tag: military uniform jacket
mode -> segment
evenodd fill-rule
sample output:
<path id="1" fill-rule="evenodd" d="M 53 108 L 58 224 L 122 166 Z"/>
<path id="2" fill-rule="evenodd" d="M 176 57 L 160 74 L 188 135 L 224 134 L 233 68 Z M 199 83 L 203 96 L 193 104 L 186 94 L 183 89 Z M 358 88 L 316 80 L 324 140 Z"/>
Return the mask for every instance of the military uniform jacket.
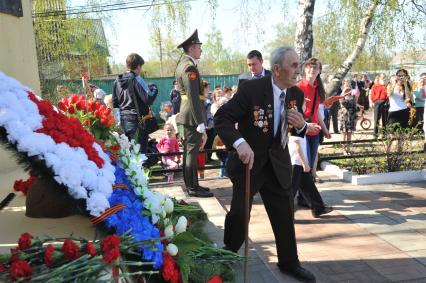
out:
<path id="1" fill-rule="evenodd" d="M 230 151 L 227 166 L 228 173 L 232 180 L 234 176 L 244 174 L 244 167 L 238 156 L 237 152 L 233 147 L 234 142 L 243 137 L 253 150 L 254 154 L 254 163 L 251 172 L 251 178 L 254 186 L 264 178 L 263 171 L 269 160 L 274 169 L 274 172 L 282 187 L 286 188 L 290 188 L 291 180 L 286 172 L 291 172 L 291 162 L 287 146 L 285 149 L 281 146 L 279 133 L 274 134 L 274 102 L 271 75 L 259 79 L 247 81 L 239 87 L 237 92 L 232 99 L 220 108 L 215 115 L 214 120 L 215 128 L 219 136 Z M 298 87 L 287 88 L 286 97 L 286 101 L 295 103 L 300 113 L 302 108 L 303 100 L 303 93 Z M 296 133 L 295 129 L 292 130 L 292 135 L 305 136 L 306 127 L 301 133 Z M 238 123 L 238 129 L 235 129 L 235 123 Z M 277 131 L 280 131 L 279 126 Z"/>
<path id="2" fill-rule="evenodd" d="M 179 86 L 182 101 L 181 102 L 180 112 L 177 114 L 176 121 L 179 124 L 190 126 L 197 126 L 202 123 L 207 124 L 206 112 L 204 105 L 204 99 L 199 72 L 192 59 L 188 56 L 184 55 L 177 67 L 176 72 L 176 80 Z"/>

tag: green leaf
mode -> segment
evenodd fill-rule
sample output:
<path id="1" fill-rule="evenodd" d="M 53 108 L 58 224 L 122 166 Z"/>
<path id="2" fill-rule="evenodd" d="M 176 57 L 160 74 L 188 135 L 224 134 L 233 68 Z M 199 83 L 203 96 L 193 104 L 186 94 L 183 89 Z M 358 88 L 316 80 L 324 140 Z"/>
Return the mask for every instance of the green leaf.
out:
<path id="1" fill-rule="evenodd" d="M 191 268 L 190 266 L 192 261 L 190 260 L 192 259 L 187 256 L 178 256 L 176 260 L 178 264 L 182 278 L 183 283 L 187 283 L 189 278 L 190 270 L 191 272 Z M 180 250 L 179 251 L 180 253 Z"/>
<path id="2" fill-rule="evenodd" d="M 179 234 L 171 241 L 178 247 L 179 251 L 179 255 L 183 256 L 195 251 L 201 247 L 203 243 L 196 238 L 190 233 L 188 232 L 184 232 Z"/>

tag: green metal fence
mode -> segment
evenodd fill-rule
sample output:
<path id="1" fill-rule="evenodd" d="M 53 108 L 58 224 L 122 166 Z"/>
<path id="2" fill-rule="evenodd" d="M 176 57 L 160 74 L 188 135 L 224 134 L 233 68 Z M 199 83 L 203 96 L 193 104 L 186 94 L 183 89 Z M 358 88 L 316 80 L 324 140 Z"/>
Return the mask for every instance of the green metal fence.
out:
<path id="1" fill-rule="evenodd" d="M 159 90 L 158 96 L 153 104 L 152 108 L 155 113 L 157 118 L 159 118 L 160 107 L 162 102 L 169 101 L 169 93 L 173 86 L 174 77 L 167 77 L 165 78 L 145 78 L 145 80 L 148 84 L 153 83 L 157 85 Z M 44 82 L 43 89 L 43 93 L 58 93 L 58 86 L 64 86 L 72 93 L 82 93 L 82 84 L 81 80 L 48 80 Z M 207 76 L 203 76 L 202 79 L 207 80 L 210 84 L 211 88 L 218 86 L 222 88 L 225 86 L 232 86 L 238 84 L 238 75 L 211 75 Z M 102 89 L 108 94 L 112 93 L 114 79 L 93 79 L 89 81 Z"/>

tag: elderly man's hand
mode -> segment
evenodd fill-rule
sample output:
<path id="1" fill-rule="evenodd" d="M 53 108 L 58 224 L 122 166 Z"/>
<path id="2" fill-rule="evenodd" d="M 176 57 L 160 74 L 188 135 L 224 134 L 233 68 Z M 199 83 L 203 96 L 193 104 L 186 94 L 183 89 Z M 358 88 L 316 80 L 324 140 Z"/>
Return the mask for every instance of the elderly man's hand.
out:
<path id="1" fill-rule="evenodd" d="M 242 142 L 236 149 L 240 159 L 244 164 L 248 164 L 250 170 L 252 169 L 254 160 L 254 153 L 253 151 L 247 142 Z"/>
<path id="2" fill-rule="evenodd" d="M 305 124 L 305 122 L 302 114 L 297 111 L 298 110 L 292 109 L 288 109 L 287 111 L 287 115 L 288 123 L 292 125 L 297 129 L 298 129 L 302 128 Z"/>

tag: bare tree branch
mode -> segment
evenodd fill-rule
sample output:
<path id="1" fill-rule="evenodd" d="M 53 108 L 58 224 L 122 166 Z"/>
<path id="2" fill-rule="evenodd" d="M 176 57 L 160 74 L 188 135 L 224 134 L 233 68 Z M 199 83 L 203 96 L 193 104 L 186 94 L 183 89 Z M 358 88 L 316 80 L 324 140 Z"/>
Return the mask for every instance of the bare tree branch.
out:
<path id="1" fill-rule="evenodd" d="M 425 15 L 426 15 L 426 5 L 424 2 L 423 5 L 419 4 L 418 4 L 416 0 L 411 0 L 412 3 L 417 10 Z"/>

